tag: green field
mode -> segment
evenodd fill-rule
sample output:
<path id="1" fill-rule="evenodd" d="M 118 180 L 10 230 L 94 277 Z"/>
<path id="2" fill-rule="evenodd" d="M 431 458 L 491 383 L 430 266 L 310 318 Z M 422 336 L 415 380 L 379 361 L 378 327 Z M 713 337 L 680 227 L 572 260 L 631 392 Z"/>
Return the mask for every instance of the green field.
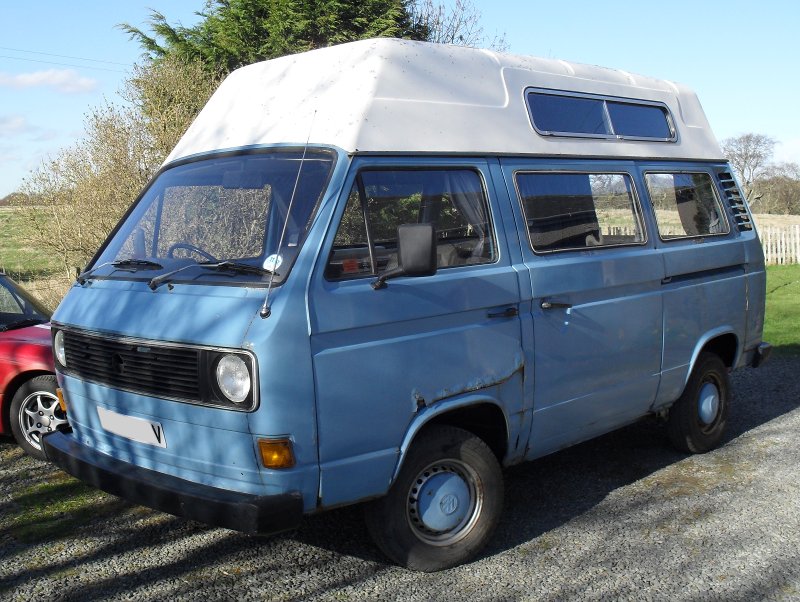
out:
<path id="1" fill-rule="evenodd" d="M 26 281 L 49 277 L 58 272 L 59 268 L 57 261 L 32 245 L 31 227 L 26 221 L 24 213 L 18 209 L 9 207 L 0 207 L 0 269 L 17 280 Z"/>
<path id="2" fill-rule="evenodd" d="M 768 266 L 767 271 L 767 304 L 764 333 L 763 339 L 775 347 L 777 353 L 788 354 L 800 354 L 800 265 L 788 265 L 786 266 Z"/>

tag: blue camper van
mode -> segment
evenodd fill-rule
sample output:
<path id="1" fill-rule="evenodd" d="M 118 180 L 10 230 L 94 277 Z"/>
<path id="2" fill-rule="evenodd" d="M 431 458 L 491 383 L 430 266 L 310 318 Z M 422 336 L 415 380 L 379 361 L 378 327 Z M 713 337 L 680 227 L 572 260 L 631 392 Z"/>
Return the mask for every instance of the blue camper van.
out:
<path id="1" fill-rule="evenodd" d="M 770 350 L 762 340 L 765 286 L 764 256 L 748 208 L 694 93 L 678 84 L 597 67 L 456 47 L 383 39 L 341 45 L 243 67 L 227 78 L 73 286 L 52 319 L 58 381 L 72 430 L 44 437 L 46 455 L 63 469 L 98 488 L 169 513 L 248 533 L 268 533 L 297 527 L 304 515 L 363 501 L 367 524 L 378 546 L 393 561 L 416 570 L 438 570 L 467 561 L 480 551 L 499 520 L 503 503 L 503 467 L 538 458 L 651 415 L 661 416 L 672 443 L 685 452 L 702 453 L 715 447 L 723 436 L 731 398 L 729 371 L 762 363 Z"/>

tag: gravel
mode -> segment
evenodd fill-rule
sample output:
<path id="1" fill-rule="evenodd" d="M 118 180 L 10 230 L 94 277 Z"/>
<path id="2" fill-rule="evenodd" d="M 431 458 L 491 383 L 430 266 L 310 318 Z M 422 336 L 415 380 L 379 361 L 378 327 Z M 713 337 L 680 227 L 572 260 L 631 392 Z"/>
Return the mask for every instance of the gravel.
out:
<path id="1" fill-rule="evenodd" d="M 506 507 L 498 531 L 479 559 L 471 564 L 434 574 L 415 573 L 387 564 L 368 538 L 358 507 L 341 509 L 307 519 L 300 530 L 267 538 L 248 537 L 230 531 L 210 528 L 103 496 L 97 504 L 96 516 L 32 541 L 17 537 L 13 522 L 32 484 L 58 479 L 57 470 L 25 456 L 8 440 L 0 442 L 0 600 L 188 600 L 205 599 L 312 600 L 727 600 L 800 600 L 800 386 L 800 357 L 777 357 L 758 370 L 740 370 L 732 376 L 735 398 L 727 437 L 719 449 L 701 456 L 685 456 L 670 449 L 663 427 L 652 419 L 506 472 Z"/>

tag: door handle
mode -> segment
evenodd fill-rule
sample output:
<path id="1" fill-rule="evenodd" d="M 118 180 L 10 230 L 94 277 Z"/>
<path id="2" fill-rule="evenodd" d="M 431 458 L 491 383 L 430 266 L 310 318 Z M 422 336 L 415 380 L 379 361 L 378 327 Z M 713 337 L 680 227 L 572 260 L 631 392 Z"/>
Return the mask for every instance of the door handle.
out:
<path id="1" fill-rule="evenodd" d="M 548 301 L 549 300 L 543 300 L 540 305 L 543 310 L 556 309 L 568 309 L 572 308 L 572 304 L 568 303 Z"/>
<path id="2" fill-rule="evenodd" d="M 519 313 L 517 307 L 509 307 L 502 310 L 494 312 L 489 312 L 488 315 L 489 318 L 507 318 L 516 317 Z"/>

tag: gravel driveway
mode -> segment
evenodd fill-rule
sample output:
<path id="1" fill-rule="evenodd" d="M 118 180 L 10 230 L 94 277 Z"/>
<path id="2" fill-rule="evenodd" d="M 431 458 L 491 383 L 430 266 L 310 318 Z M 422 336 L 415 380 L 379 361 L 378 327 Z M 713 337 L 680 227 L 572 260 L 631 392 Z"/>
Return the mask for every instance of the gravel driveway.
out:
<path id="1" fill-rule="evenodd" d="M 338 510 L 307 519 L 301 530 L 268 538 L 254 538 L 185 521 L 87 490 L 48 465 L 26 457 L 8 441 L 0 442 L 0 600 L 194 600 L 198 599 L 299 600 L 619 600 L 800 600 L 800 357 L 774 358 L 760 369 L 739 371 L 733 377 L 735 397 L 727 438 L 720 450 L 690 458 L 672 451 L 661 426 L 649 420 L 535 462 L 506 471 L 506 507 L 499 529 L 483 555 L 471 564 L 435 574 L 418 574 L 386 564 L 369 540 L 358 508 Z M 35 496 L 43 491 L 73 500 L 47 519 L 64 528 L 37 531 Z"/>

